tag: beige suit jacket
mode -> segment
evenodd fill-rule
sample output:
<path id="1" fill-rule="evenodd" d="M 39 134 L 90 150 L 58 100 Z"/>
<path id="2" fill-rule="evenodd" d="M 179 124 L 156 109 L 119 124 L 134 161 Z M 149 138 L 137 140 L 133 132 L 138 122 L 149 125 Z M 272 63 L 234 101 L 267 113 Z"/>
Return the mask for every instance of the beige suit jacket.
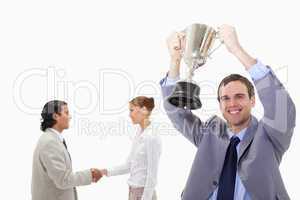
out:
<path id="1" fill-rule="evenodd" d="M 50 129 L 46 129 L 45 133 L 43 133 L 39 139 L 33 155 L 32 178 L 31 190 L 32 196 L 32 200 L 78 200 L 75 186 L 87 185 L 92 183 L 92 176 L 90 170 L 75 172 L 72 171 L 72 164 L 71 159 L 67 150 L 64 146 L 57 133 Z"/>

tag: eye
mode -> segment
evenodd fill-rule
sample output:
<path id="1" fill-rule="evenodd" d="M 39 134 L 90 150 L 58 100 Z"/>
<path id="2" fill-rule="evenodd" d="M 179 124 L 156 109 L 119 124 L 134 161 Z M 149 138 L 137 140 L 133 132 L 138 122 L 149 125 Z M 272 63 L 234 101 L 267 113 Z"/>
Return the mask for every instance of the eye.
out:
<path id="1" fill-rule="evenodd" d="M 230 98 L 227 96 L 223 96 L 219 99 L 224 102 L 229 100 Z"/>
<path id="2" fill-rule="evenodd" d="M 237 93 L 236 98 L 241 100 L 245 98 L 245 95 L 243 94 L 238 94 Z"/>

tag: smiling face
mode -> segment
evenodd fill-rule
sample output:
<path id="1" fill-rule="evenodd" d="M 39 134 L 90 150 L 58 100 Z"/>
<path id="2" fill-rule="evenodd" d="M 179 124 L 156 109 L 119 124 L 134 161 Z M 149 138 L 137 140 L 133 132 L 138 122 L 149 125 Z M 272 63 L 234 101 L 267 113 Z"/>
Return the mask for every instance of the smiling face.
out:
<path id="1" fill-rule="evenodd" d="M 248 92 L 246 85 L 244 84 L 240 81 L 231 81 L 224 86 L 224 85 L 221 86 L 219 91 L 220 107 L 222 113 L 224 117 L 227 121 L 230 127 L 239 131 L 247 126 L 250 119 L 252 106 L 253 108 L 255 104 L 255 99 L 254 95 L 250 98 Z"/>

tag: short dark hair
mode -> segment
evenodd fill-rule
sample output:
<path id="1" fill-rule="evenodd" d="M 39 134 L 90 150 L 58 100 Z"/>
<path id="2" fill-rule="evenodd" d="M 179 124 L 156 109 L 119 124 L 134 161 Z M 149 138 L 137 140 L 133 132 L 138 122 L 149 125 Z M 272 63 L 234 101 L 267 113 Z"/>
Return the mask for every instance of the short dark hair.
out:
<path id="1" fill-rule="evenodd" d="M 56 122 L 57 121 L 53 118 L 53 114 L 55 113 L 60 114 L 62 109 L 63 104 L 64 105 L 67 105 L 67 103 L 63 101 L 57 100 L 53 100 L 48 102 L 44 105 L 41 115 L 42 119 L 40 127 L 41 130 L 44 131 L 48 128 L 50 128 L 54 126 Z"/>
<path id="2" fill-rule="evenodd" d="M 219 94 L 221 86 L 225 86 L 229 83 L 233 81 L 239 81 L 244 84 L 247 88 L 248 93 L 249 97 L 250 98 L 255 95 L 254 88 L 253 84 L 245 77 L 238 74 L 232 74 L 228 76 L 223 79 L 220 83 L 218 89 L 218 95 L 217 93 L 218 97 L 218 101 L 220 102 L 220 98 Z"/>
<path id="3" fill-rule="evenodd" d="M 132 105 L 141 107 L 141 108 L 145 106 L 148 111 L 151 112 L 155 106 L 154 102 L 154 98 L 153 97 L 139 96 L 134 98 L 128 103 L 131 103 Z"/>

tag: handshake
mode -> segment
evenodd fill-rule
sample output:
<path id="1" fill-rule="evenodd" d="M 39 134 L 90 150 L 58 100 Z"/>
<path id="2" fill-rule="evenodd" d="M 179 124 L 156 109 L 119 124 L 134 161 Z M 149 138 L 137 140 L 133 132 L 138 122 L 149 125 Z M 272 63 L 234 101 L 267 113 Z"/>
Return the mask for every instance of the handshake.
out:
<path id="1" fill-rule="evenodd" d="M 107 169 L 102 169 L 100 170 L 96 168 L 92 168 L 91 170 L 92 178 L 92 182 L 96 182 L 95 183 L 99 181 L 104 175 L 107 176 Z"/>

